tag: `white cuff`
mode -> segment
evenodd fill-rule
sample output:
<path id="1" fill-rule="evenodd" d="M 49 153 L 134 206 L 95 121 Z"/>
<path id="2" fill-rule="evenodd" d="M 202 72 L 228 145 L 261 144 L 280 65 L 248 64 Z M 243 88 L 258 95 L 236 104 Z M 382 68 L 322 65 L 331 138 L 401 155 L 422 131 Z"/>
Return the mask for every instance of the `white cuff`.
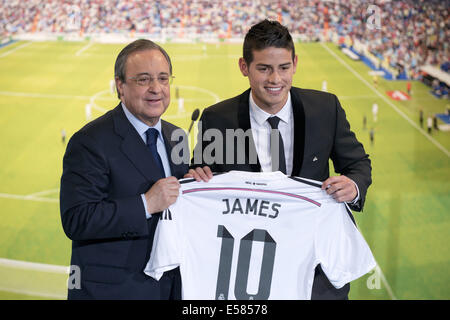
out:
<path id="1" fill-rule="evenodd" d="M 141 194 L 141 196 L 144 206 L 147 220 L 148 218 L 149 220 L 152 216 L 152 215 L 148 213 L 147 205 L 145 197 L 145 194 Z"/>
<path id="2" fill-rule="evenodd" d="M 346 203 L 351 204 L 352 204 L 352 205 L 357 203 L 358 202 L 360 198 L 360 194 L 358 186 L 353 180 L 350 180 L 354 183 L 357 190 L 357 196 L 351 201 Z"/>

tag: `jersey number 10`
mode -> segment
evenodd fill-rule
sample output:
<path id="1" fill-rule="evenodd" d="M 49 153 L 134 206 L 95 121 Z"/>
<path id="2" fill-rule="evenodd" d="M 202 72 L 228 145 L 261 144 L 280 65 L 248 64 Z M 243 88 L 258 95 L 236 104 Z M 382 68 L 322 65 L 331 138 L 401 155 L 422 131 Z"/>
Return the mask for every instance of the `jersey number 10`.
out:
<path id="1" fill-rule="evenodd" d="M 266 300 L 269 298 L 274 262 L 276 247 L 276 243 L 266 230 L 258 229 L 254 229 L 241 239 L 239 249 L 235 283 L 235 288 L 234 293 L 237 300 Z M 226 228 L 225 226 L 219 224 L 217 236 L 222 239 L 219 267 L 216 291 L 216 300 L 227 300 L 231 275 L 231 270 L 234 242 L 234 238 Z M 248 278 L 253 241 L 263 242 L 264 244 L 258 291 L 256 294 L 248 294 L 247 291 Z"/>

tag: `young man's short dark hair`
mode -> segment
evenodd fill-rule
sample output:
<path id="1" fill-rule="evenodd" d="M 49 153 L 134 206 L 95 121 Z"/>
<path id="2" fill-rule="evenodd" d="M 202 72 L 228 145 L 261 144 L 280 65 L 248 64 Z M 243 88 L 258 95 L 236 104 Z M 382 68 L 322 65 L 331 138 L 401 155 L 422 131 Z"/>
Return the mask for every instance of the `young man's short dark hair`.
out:
<path id="1" fill-rule="evenodd" d="M 295 53 L 295 49 L 293 40 L 287 28 L 280 24 L 279 22 L 266 19 L 252 26 L 245 37 L 243 47 L 243 57 L 248 66 L 253 60 L 253 50 L 259 51 L 269 47 L 284 48 L 292 52 L 292 58 L 294 61 Z"/>

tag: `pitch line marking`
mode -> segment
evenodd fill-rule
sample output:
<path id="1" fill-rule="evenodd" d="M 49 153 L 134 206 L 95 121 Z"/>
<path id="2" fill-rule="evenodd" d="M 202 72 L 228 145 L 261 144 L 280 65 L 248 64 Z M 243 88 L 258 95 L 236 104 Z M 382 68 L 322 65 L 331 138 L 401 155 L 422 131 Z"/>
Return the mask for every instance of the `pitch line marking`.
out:
<path id="1" fill-rule="evenodd" d="M 69 99 L 90 100 L 93 96 L 85 96 L 69 95 L 47 94 L 20 92 L 0 91 L 0 95 L 9 96 L 13 96 L 31 98 L 37 98 L 60 99 Z M 184 98 L 184 101 L 187 102 L 210 101 L 210 98 Z M 117 101 L 117 98 L 111 97 L 96 97 L 96 100 L 105 101 Z M 218 100 L 213 96 L 216 101 Z"/>
<path id="2" fill-rule="evenodd" d="M 93 108 L 101 112 L 107 112 L 108 110 L 101 107 L 96 104 L 95 101 L 97 98 L 105 93 L 107 93 L 111 91 L 109 90 L 104 90 L 97 93 L 90 97 L 90 104 L 92 107 Z"/>
<path id="3" fill-rule="evenodd" d="M 175 85 L 174 87 L 178 87 L 182 89 L 182 88 L 194 91 L 197 91 L 205 93 L 211 96 L 215 99 L 215 103 L 221 102 L 219 101 L 221 100 L 220 98 L 217 94 L 211 91 L 200 87 L 192 86 L 179 85 Z"/>
<path id="4" fill-rule="evenodd" d="M 61 99 L 74 99 L 87 100 L 91 99 L 91 96 L 84 96 L 70 95 L 48 94 L 31 93 L 23 92 L 0 91 L 0 95 L 11 96 L 15 96 L 33 98 L 40 98 Z M 115 101 L 117 99 L 115 98 L 111 98 L 105 97 L 103 98 L 96 98 L 99 100 Z"/>
<path id="5" fill-rule="evenodd" d="M 350 66 L 332 51 L 321 42 L 321 46 L 325 48 L 332 56 L 342 64 L 373 91 L 386 102 L 406 120 L 412 124 L 412 125 L 418 129 L 421 129 L 400 110 L 382 95 L 369 83 L 363 78 Z M 389 296 L 390 296 L 391 300 L 397 300 L 381 268 L 377 263 L 376 269 L 380 272 L 382 282 L 385 286 Z"/>
<path id="6" fill-rule="evenodd" d="M 31 44 L 33 43 L 31 42 L 27 42 L 14 48 L 1 54 L 0 57 L 1 58 L 2 58 L 20 49 L 30 45 Z"/>
<path id="7" fill-rule="evenodd" d="M 13 199 L 19 200 L 34 201 L 41 202 L 58 203 L 59 201 L 59 199 L 55 199 L 42 197 L 39 197 L 31 195 L 20 195 L 4 193 L 0 193 L 0 198 Z"/>
<path id="8" fill-rule="evenodd" d="M 378 271 L 379 273 L 382 281 L 387 291 L 389 296 L 390 296 L 391 300 L 397 300 L 397 299 L 392 290 L 382 270 L 378 264 L 378 262 L 375 268 L 377 273 Z"/>
<path id="9" fill-rule="evenodd" d="M 242 56 L 241 55 L 231 54 L 229 55 L 225 54 L 194 54 L 190 55 L 179 55 L 173 58 L 174 62 L 183 61 L 191 61 L 208 59 L 223 58 L 233 59 L 238 59 Z"/>
<path id="10" fill-rule="evenodd" d="M 77 51 L 75 55 L 78 56 L 79 56 L 85 51 L 91 47 L 94 43 L 95 42 L 90 41 L 92 42 L 90 42 L 82 48 L 81 49 Z"/>
<path id="11" fill-rule="evenodd" d="M 3 258 L 0 258 L 0 268 L 6 268 L 24 270 L 28 270 L 32 271 L 49 273 L 53 274 L 57 274 L 70 275 L 70 267 L 67 266 L 55 265 L 15 260 Z M 49 292 L 45 292 L 30 290 L 26 288 L 13 288 L 0 285 L 0 291 L 36 296 L 52 299 L 67 299 L 67 294 L 60 294 Z"/>
<path id="12" fill-rule="evenodd" d="M 40 263 L 31 262 L 1 258 L 0 259 L 0 267 L 14 269 L 29 270 L 39 272 L 44 272 L 48 273 L 57 274 L 70 275 L 70 267 Z M 54 293 L 45 292 L 29 290 L 25 288 L 22 289 L 0 286 L 0 291 L 36 296 L 53 299 L 67 299 L 66 295 Z"/>
<path id="13" fill-rule="evenodd" d="M 7 267 L 17 269 L 31 270 L 34 271 L 54 273 L 63 274 L 69 274 L 70 270 L 70 267 L 66 266 L 46 264 L 42 263 L 38 263 L 25 261 L 8 259 L 4 258 L 0 258 L 0 267 Z"/>
<path id="14" fill-rule="evenodd" d="M 60 189 L 58 188 L 54 188 L 56 189 L 50 189 L 37 192 L 26 195 L 22 195 L 5 193 L 0 193 L 0 198 L 5 198 L 21 200 L 35 201 L 42 202 L 55 202 L 53 203 L 59 202 L 59 200 L 54 198 L 48 198 L 43 196 L 56 193 L 58 193 Z"/>
<path id="15" fill-rule="evenodd" d="M 349 65 L 337 55 L 330 49 L 321 42 L 321 46 L 324 48 L 337 60 L 352 73 L 360 80 L 369 88 L 374 92 L 395 111 L 403 118 L 408 122 L 423 135 L 429 140 L 444 153 L 448 157 L 450 157 L 450 151 L 449 151 L 433 138 L 430 136 L 412 120 L 394 104 L 390 101 L 374 87 L 365 79 Z"/>
<path id="16" fill-rule="evenodd" d="M 211 96 L 215 101 L 216 104 L 220 101 L 220 97 L 215 93 L 209 90 L 200 87 L 190 86 L 181 85 L 177 85 L 178 88 L 201 92 Z M 90 97 L 89 96 L 90 103 L 92 107 L 93 108 L 101 112 L 107 112 L 108 110 L 104 108 L 97 105 L 95 101 L 102 95 L 109 92 L 109 90 L 104 90 L 97 93 Z M 181 119 L 185 117 L 189 117 L 190 115 L 186 113 L 186 114 L 182 113 L 184 114 L 168 115 L 162 115 L 162 118 L 167 119 Z M 198 100 L 196 99 L 191 99 L 194 100 Z"/>
<path id="17" fill-rule="evenodd" d="M 53 189 L 45 190 L 38 192 L 27 195 L 29 197 L 33 197 L 45 195 L 51 194 L 59 192 L 60 189 L 58 188 Z"/>
<path id="18" fill-rule="evenodd" d="M 0 291 L 8 292 L 16 294 L 20 294 L 32 296 L 36 296 L 51 299 L 67 299 L 67 295 L 61 295 L 49 293 L 40 292 L 27 290 L 19 289 L 14 289 L 3 287 L 0 286 Z"/>
<path id="19" fill-rule="evenodd" d="M 37 263 L 10 259 L 0 258 L 0 267 L 4 267 L 16 269 L 32 270 L 33 271 L 53 273 L 70 275 L 70 267 L 40 263 Z M 64 296 L 39 292 L 34 292 L 20 289 L 20 290 L 2 287 L 0 287 L 0 291 L 39 296 L 53 298 L 67 298 Z M 396 300 L 396 298 L 393 293 L 381 269 L 377 263 L 375 272 L 379 272 L 381 276 L 381 279 L 386 288 L 391 299 Z"/>
<path id="20" fill-rule="evenodd" d="M 378 97 L 371 95 L 365 95 L 363 96 L 339 96 L 339 99 L 342 100 L 352 100 L 369 99 L 373 99 Z"/>
<path id="21" fill-rule="evenodd" d="M 117 101 L 117 98 L 109 97 L 99 97 L 103 94 L 109 90 L 104 90 L 91 96 L 67 95 L 55 94 L 46 94 L 23 92 L 0 91 L 0 95 L 9 96 L 14 96 L 32 98 L 38 98 L 61 99 L 70 99 L 89 100 L 90 102 L 94 102 L 94 100 L 107 101 Z M 179 88 L 183 88 L 192 90 L 196 90 L 207 94 L 213 97 L 216 103 L 220 101 L 220 97 L 213 92 L 202 88 L 190 86 L 184 86 L 180 85 Z M 210 99 L 204 98 L 186 98 L 185 101 L 193 102 L 194 101 L 207 101 Z M 99 110 L 105 112 L 107 110 L 97 105 L 96 106 Z"/>

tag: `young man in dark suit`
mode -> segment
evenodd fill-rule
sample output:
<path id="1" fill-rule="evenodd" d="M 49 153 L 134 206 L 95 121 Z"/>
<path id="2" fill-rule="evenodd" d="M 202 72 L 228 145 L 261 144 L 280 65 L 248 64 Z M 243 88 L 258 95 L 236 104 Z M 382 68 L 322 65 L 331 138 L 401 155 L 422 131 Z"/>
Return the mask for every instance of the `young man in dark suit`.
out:
<path id="1" fill-rule="evenodd" d="M 161 212 L 176 201 L 179 189 L 179 180 L 188 170 L 188 164 L 172 159 L 183 154 L 171 155 L 173 147 L 178 143 L 187 143 L 187 137 L 179 134 L 180 140 L 171 141 L 171 135 L 178 127 L 159 119 L 169 106 L 172 69 L 170 58 L 161 47 L 149 40 L 138 40 L 126 46 L 119 54 L 115 64 L 115 76 L 116 86 L 121 103 L 111 111 L 91 122 L 73 135 L 68 144 L 63 163 L 60 198 L 62 224 L 66 234 L 72 241 L 72 252 L 71 265 L 77 266 L 80 271 L 80 287 L 69 288 L 68 299 L 179 299 L 181 295 L 179 270 L 167 272 L 159 282 L 145 275 L 143 270 L 150 254 L 155 229 Z"/>
<path id="2" fill-rule="evenodd" d="M 239 58 L 239 67 L 242 74 L 249 78 L 250 88 L 241 94 L 205 109 L 199 122 L 199 140 L 194 151 L 193 163 L 188 175 L 197 179 L 208 180 L 211 176 L 211 172 L 226 172 L 232 170 L 255 171 L 274 171 L 279 170 L 289 175 L 298 176 L 323 181 L 322 188 L 340 202 L 347 202 L 353 210 L 362 211 L 367 190 L 371 182 L 371 163 L 362 145 L 351 130 L 344 111 L 335 95 L 318 91 L 292 87 L 292 81 L 298 62 L 292 38 L 287 29 L 277 22 L 265 20 L 251 27 L 245 38 L 243 48 L 243 58 Z M 349 284 L 338 290 L 333 287 L 319 266 L 316 270 L 311 299 L 348 299 Z M 333 161 L 334 167 L 339 176 L 329 177 L 329 158 Z M 219 148 L 212 135 L 221 132 L 223 142 Z M 240 132 L 229 140 L 230 133 Z M 279 148 L 270 148 L 275 143 Z M 204 138 L 209 129 L 208 139 Z M 211 168 L 200 167 L 207 165 Z"/>

